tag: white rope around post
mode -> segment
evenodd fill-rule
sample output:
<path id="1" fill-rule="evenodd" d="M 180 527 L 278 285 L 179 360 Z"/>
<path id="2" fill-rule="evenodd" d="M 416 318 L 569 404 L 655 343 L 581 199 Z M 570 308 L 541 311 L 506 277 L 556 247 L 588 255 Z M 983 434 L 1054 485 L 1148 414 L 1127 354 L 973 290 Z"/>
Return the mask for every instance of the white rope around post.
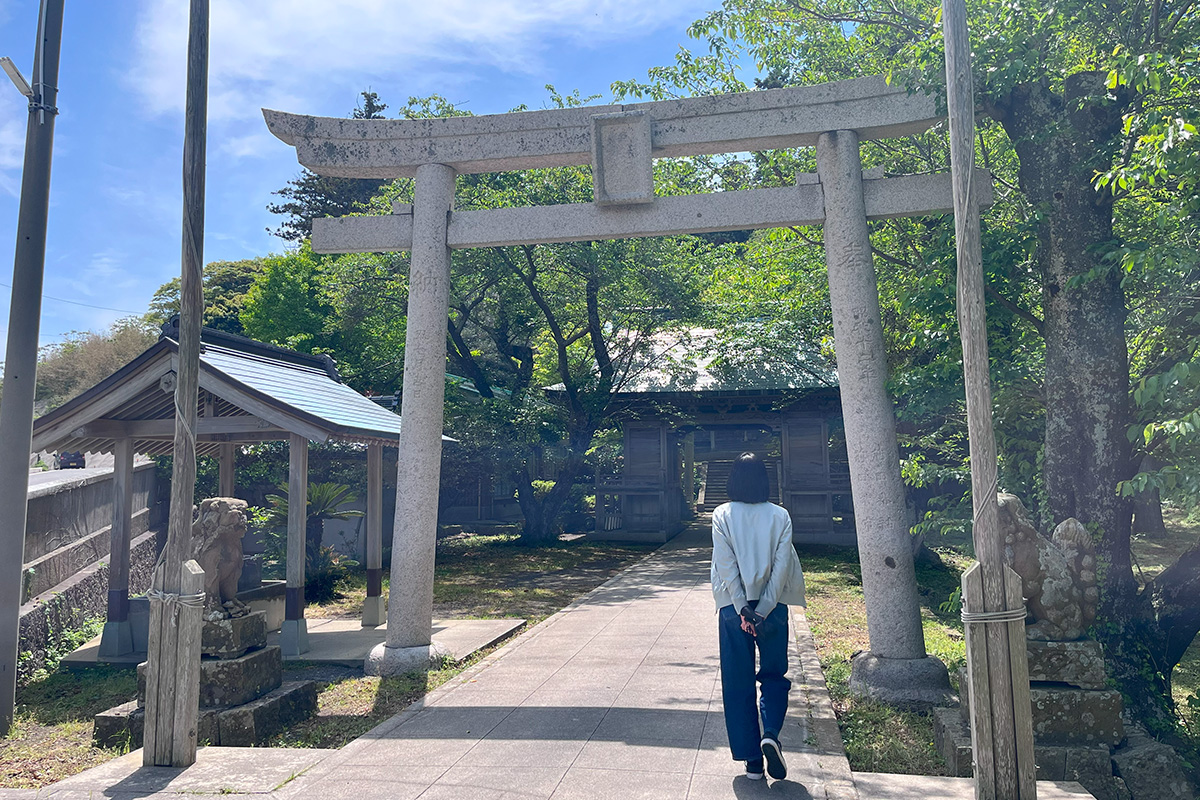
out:
<path id="1" fill-rule="evenodd" d="M 156 589 L 152 589 L 146 592 L 146 597 L 152 602 L 156 602 L 161 603 L 169 607 L 176 604 L 187 607 L 198 608 L 203 608 L 207 594 L 203 592 L 193 594 L 183 595 L 174 593 L 164 592 Z"/>
<path id="2" fill-rule="evenodd" d="M 979 624 L 998 623 L 1023 622 L 1027 617 L 1027 610 L 1023 607 L 993 612 L 969 612 L 964 610 L 961 614 L 962 621 L 966 624 Z"/>

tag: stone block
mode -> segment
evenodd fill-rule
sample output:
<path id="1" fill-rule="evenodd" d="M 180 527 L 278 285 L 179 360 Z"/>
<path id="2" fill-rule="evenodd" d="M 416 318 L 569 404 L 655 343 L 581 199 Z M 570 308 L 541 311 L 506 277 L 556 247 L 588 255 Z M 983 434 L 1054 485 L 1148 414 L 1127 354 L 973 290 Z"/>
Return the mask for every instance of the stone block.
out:
<path id="1" fill-rule="evenodd" d="M 207 620 L 203 623 L 201 646 L 202 655 L 227 659 L 241 656 L 250 650 L 265 647 L 267 630 L 265 612 L 255 612 L 244 616 L 218 620 Z"/>
<path id="2" fill-rule="evenodd" d="M 1116 745 L 1125 737 L 1121 718 L 1122 702 L 1119 692 L 1108 690 L 1100 691 L 1064 688 L 1031 688 L 1030 692 L 1033 712 L 1033 725 L 1035 742 L 1045 745 Z"/>
<path id="3" fill-rule="evenodd" d="M 1171 747 L 1158 741 L 1142 737 L 1131 738 L 1130 746 L 1120 748 L 1113 753 L 1112 761 L 1117 773 L 1124 782 L 1134 800 L 1192 800 L 1197 796 L 1184 772 L 1180 759 Z"/>
<path id="4" fill-rule="evenodd" d="M 850 688 L 852 694 L 869 697 L 891 704 L 915 708 L 946 705 L 954 700 L 946 667 L 935 657 L 913 659 L 883 658 L 869 652 L 857 655 L 852 661 Z"/>
<path id="5" fill-rule="evenodd" d="M 96 747 L 109 748 L 128 745 L 130 749 L 136 749 L 141 742 L 144 722 L 144 710 L 138 707 L 138 702 L 134 700 L 117 706 L 96 715 L 94 721 L 93 742 Z"/>
<path id="6" fill-rule="evenodd" d="M 1119 800 L 1118 789 L 1113 777 L 1113 765 L 1110 748 L 1105 745 L 1086 747 L 1070 747 L 1064 748 L 1065 759 L 1063 780 L 1078 782 L 1098 800 Z"/>
<path id="7" fill-rule="evenodd" d="M 1027 644 L 1030 681 L 1035 682 L 1061 682 L 1085 689 L 1104 689 L 1106 684 L 1105 664 L 1101 647 L 1098 642 L 1090 640 L 1071 641 L 1067 642 L 1029 640 Z"/>
<path id="8" fill-rule="evenodd" d="M 279 647 L 269 646 L 233 659 L 205 659 L 201 660 L 200 691 L 200 708 L 230 707 L 243 704 L 259 698 L 282 685 L 282 659 Z M 138 665 L 138 704 L 144 706 L 145 688 L 145 663 Z"/>
<path id="9" fill-rule="evenodd" d="M 145 709 L 139 706 L 136 700 L 115 707 L 96 715 L 94 722 L 93 743 L 98 747 L 113 747 L 135 749 L 141 746 L 143 738 L 145 721 Z M 197 722 L 197 736 L 199 744 L 220 745 L 217 709 L 201 709 Z"/>
<path id="10" fill-rule="evenodd" d="M 970 777 L 973 772 L 973 766 L 970 729 L 956 708 L 937 707 L 933 709 L 935 746 L 945 761 L 948 775 L 958 777 Z"/>
<path id="11" fill-rule="evenodd" d="M 654 191 L 651 134 L 652 118 L 642 110 L 600 114 L 591 117 L 592 165 L 595 203 L 603 206 L 648 203 L 654 200 Z"/>
<path id="12" fill-rule="evenodd" d="M 316 714 L 317 710 L 317 684 L 313 681 L 292 681 L 284 684 L 261 698 L 244 705 L 218 712 L 221 746 L 251 746 L 262 745 L 279 732 Z"/>

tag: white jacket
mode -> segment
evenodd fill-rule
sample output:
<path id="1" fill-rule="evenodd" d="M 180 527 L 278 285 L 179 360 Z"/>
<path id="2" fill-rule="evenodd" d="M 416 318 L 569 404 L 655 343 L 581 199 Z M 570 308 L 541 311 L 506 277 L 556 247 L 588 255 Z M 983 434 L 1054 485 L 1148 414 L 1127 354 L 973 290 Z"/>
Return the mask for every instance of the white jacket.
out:
<path id="1" fill-rule="evenodd" d="M 712 515 L 713 550 L 711 576 L 714 598 L 718 609 L 729 604 L 738 612 L 751 601 L 757 600 L 756 613 L 766 618 L 779 603 L 806 606 L 804 579 L 800 563 L 792 542 L 792 522 L 786 509 L 771 503 L 730 502 L 717 506 Z"/>

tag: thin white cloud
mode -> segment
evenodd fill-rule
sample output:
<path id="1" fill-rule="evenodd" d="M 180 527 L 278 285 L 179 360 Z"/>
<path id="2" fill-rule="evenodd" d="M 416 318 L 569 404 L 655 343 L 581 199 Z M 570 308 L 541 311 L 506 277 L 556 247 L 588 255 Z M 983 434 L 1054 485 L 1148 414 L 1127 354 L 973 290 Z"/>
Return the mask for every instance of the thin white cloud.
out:
<path id="1" fill-rule="evenodd" d="M 0 192 L 15 197 L 19 195 L 20 174 L 22 169 L 26 126 L 27 122 L 27 102 L 15 90 L 9 91 L 12 87 L 7 85 L 7 78 L 0 75 L 0 102 Z"/>
<path id="2" fill-rule="evenodd" d="M 257 0 L 253 3 L 213 0 L 211 7 L 209 121 L 257 119 L 260 106 L 315 112 L 314 103 L 361 89 L 367 83 L 401 87 L 402 92 L 420 94 L 431 71 L 495 69 L 518 73 L 536 72 L 543 63 L 546 39 L 570 40 L 581 46 L 610 43 L 666 25 L 681 27 L 712 3 L 701 0 L 661 0 L 651 3 L 632 3 L 627 0 L 439 0 L 432 2 L 381 0 Z M 143 0 L 133 66 L 128 76 L 150 115 L 179 113 L 184 105 L 187 4 L 173 0 Z M 399 93 L 389 92 L 385 97 L 397 103 Z"/>

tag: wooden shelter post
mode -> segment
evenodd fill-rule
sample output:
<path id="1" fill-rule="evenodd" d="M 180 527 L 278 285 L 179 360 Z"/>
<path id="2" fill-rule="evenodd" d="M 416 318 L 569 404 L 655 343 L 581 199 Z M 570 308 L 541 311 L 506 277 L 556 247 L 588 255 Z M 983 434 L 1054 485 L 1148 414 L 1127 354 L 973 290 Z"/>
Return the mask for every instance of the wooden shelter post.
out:
<path id="1" fill-rule="evenodd" d="M 374 627 L 386 623 L 386 608 L 382 594 L 382 464 L 383 446 L 372 442 L 367 448 L 366 566 L 367 582 L 367 596 L 364 603 L 362 627 Z"/>
<path id="2" fill-rule="evenodd" d="M 877 285 L 866 214 L 858 135 L 849 129 L 821 134 L 817 146 L 818 173 L 825 200 L 824 236 L 839 378 L 854 501 L 859 552 L 871 650 L 853 659 L 851 691 L 888 702 L 939 704 L 948 700 L 951 694 L 946 666 L 926 654 L 906 511 L 893 406 L 886 390 L 887 372 Z"/>
<path id="3" fill-rule="evenodd" d="M 132 527 L 132 491 L 134 452 L 132 439 L 127 437 L 116 441 L 114 449 L 113 497 L 108 580 L 107 617 L 100 644 L 99 657 L 106 658 L 121 656 L 133 652 L 132 634 L 129 619 L 129 600 L 130 550 Z"/>
<path id="4" fill-rule="evenodd" d="M 236 445 L 232 443 L 225 443 L 220 446 L 218 458 L 219 468 L 219 486 L 218 495 L 224 497 L 235 497 L 235 471 Z"/>
<path id="5" fill-rule="evenodd" d="M 386 641 L 370 651 L 364 667 L 368 674 L 391 675 L 422 668 L 441 658 L 442 652 L 432 641 L 433 582 L 444 406 L 446 343 L 445 330 L 449 299 L 450 257 L 447 232 L 455 192 L 456 170 L 443 164 L 424 164 L 416 169 L 413 210 L 410 279 L 397 480 L 397 492 Z"/>
<path id="6" fill-rule="evenodd" d="M 974 513 L 973 540 L 978 561 L 962 577 L 976 800 L 1033 800 L 1036 796 L 1036 777 L 1021 578 L 1004 563 L 1003 542 L 999 533 L 997 456 L 993 430 L 977 179 L 974 170 L 975 109 L 965 0 L 943 0 L 943 27 L 946 46 L 946 71 L 958 272 L 957 309 L 963 353 Z"/>
<path id="7" fill-rule="evenodd" d="M 306 621 L 304 614 L 305 600 L 304 595 L 305 583 L 306 537 L 308 478 L 308 439 L 293 433 L 290 438 L 289 453 L 288 506 L 286 561 L 285 618 L 281 631 L 280 644 L 284 656 L 296 656 L 309 651 Z"/>

